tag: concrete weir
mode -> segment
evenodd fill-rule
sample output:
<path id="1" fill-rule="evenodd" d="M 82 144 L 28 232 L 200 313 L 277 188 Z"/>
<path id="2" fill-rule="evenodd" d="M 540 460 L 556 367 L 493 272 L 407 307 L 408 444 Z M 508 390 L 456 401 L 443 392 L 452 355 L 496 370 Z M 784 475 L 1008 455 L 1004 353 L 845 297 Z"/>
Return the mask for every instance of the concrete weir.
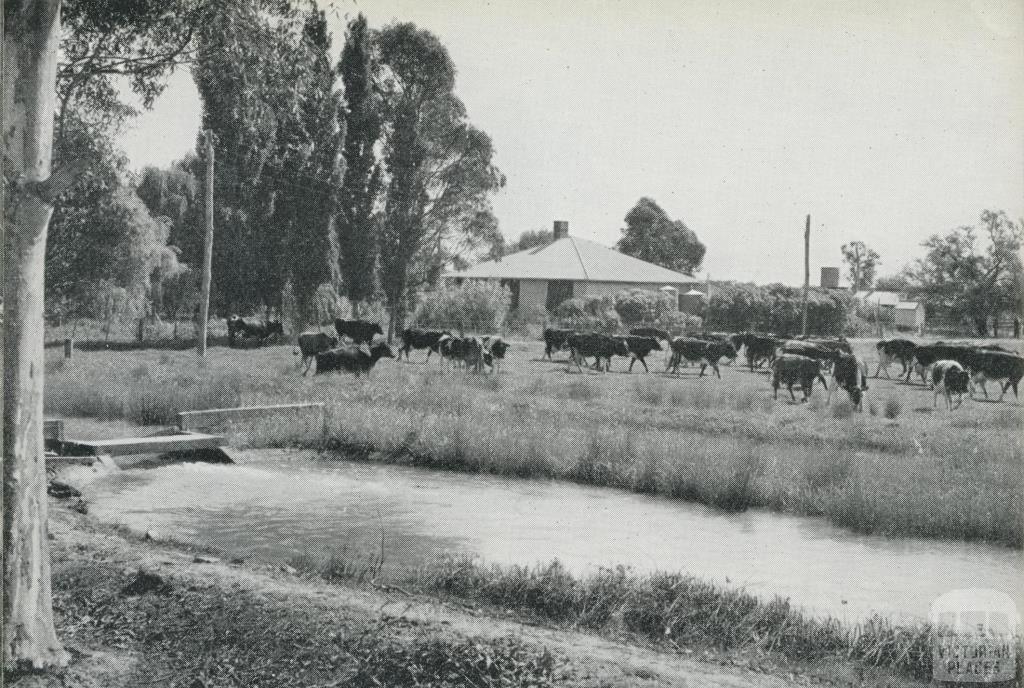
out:
<path id="1" fill-rule="evenodd" d="M 221 463 L 233 463 L 231 459 L 221 448 L 227 444 L 224 436 L 177 430 L 164 431 L 150 436 L 95 440 L 73 439 L 66 438 L 62 420 L 46 420 L 44 426 L 44 433 L 48 452 L 47 461 L 50 465 L 99 463 L 111 467 L 116 467 L 113 457 L 144 456 L 157 455 L 161 457 L 160 463 L 177 460 L 198 461 Z"/>

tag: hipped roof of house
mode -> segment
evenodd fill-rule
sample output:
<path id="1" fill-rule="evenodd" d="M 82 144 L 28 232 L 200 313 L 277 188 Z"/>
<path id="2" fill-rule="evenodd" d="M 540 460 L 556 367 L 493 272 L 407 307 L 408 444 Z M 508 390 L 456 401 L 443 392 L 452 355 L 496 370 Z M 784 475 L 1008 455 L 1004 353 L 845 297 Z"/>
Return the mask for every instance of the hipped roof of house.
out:
<path id="1" fill-rule="evenodd" d="M 489 260 L 473 266 L 464 271 L 447 273 L 445 277 L 479 279 L 526 279 L 669 284 L 692 281 L 692 275 L 671 270 L 624 254 L 592 241 L 572 236 L 568 236 L 541 247 L 532 248 L 505 256 L 499 261 Z"/>

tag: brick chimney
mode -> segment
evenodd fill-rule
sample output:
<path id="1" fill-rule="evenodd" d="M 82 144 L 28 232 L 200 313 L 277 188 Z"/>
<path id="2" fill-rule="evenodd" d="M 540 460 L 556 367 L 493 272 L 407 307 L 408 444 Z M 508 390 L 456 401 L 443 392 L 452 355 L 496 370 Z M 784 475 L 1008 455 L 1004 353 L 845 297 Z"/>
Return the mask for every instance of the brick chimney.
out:
<path id="1" fill-rule="evenodd" d="M 562 221 L 556 220 L 553 224 L 553 239 L 557 241 L 557 240 L 568 237 L 568 221 Z"/>

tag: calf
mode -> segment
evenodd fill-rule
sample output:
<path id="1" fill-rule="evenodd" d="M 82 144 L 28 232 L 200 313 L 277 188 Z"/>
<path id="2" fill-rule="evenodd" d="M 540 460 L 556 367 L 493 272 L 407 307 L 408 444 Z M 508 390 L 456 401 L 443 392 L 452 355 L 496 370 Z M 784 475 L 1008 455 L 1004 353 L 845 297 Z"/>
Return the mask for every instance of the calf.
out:
<path id="1" fill-rule="evenodd" d="M 360 320 L 355 320 L 335 319 L 334 326 L 339 338 L 349 337 L 355 344 L 371 343 L 375 335 L 383 335 L 383 331 L 379 324 Z"/>
<path id="2" fill-rule="evenodd" d="M 570 337 L 577 333 L 573 330 L 565 329 L 546 328 L 543 333 L 543 337 L 545 342 L 545 355 L 550 361 L 553 352 L 563 350 L 569 347 L 568 341 Z"/>
<path id="3" fill-rule="evenodd" d="M 907 339 L 896 338 L 889 340 L 881 340 L 876 345 L 879 359 L 875 375 L 876 379 L 883 369 L 886 373 L 886 377 L 890 378 L 888 367 L 894 359 L 902 365 L 901 377 L 906 374 L 913 361 L 917 347 L 916 343 Z"/>
<path id="4" fill-rule="evenodd" d="M 1012 386 L 1016 398 L 1018 398 L 1018 385 L 1024 374 L 1024 357 L 1003 351 L 979 348 L 970 355 L 967 366 L 971 375 L 971 383 L 970 396 L 974 398 L 974 384 L 980 385 L 987 400 L 988 396 L 985 385 L 986 381 L 995 381 L 999 383 L 1001 391 L 999 401 L 1002 401 L 1006 391 Z"/>
<path id="5" fill-rule="evenodd" d="M 626 341 L 631 357 L 629 372 L 631 372 L 633 366 L 638 360 L 643 366 L 646 372 L 650 372 L 644 359 L 648 355 L 654 350 L 662 351 L 662 348 L 657 338 L 649 336 L 630 335 L 622 338 Z"/>
<path id="6" fill-rule="evenodd" d="M 837 387 L 844 389 L 848 394 L 856 410 L 863 410 L 863 394 L 868 390 L 866 365 L 859 361 L 853 354 L 845 353 L 840 353 L 834 361 L 832 373 L 834 384 L 829 390 L 827 401 L 830 402 L 832 393 Z"/>
<path id="7" fill-rule="evenodd" d="M 915 349 L 914 358 L 914 367 L 907 371 L 905 381 L 909 382 L 911 374 L 915 369 L 920 376 L 923 383 L 927 383 L 926 370 L 940 360 L 948 360 L 955 361 L 963 367 L 968 365 L 974 349 L 970 345 L 956 344 L 949 344 L 942 342 L 932 344 L 919 346 Z"/>
<path id="8" fill-rule="evenodd" d="M 692 362 L 700 362 L 701 368 L 698 377 L 703 376 L 707 366 L 711 366 L 717 377 L 721 379 L 718 363 L 721 358 L 736 358 L 735 348 L 731 342 L 708 341 L 700 339 L 683 337 L 676 337 L 671 344 L 672 353 L 666 371 L 671 369 L 674 374 L 678 374 L 678 368 L 683 359 Z"/>
<path id="9" fill-rule="evenodd" d="M 427 349 L 428 351 L 426 360 L 429 361 L 431 353 L 439 353 L 438 347 L 438 343 L 441 337 L 445 335 L 451 335 L 448 331 L 425 330 L 411 328 L 407 328 L 403 330 L 401 337 L 402 341 L 402 346 L 399 351 L 399 359 L 404 351 L 407 362 L 409 359 L 411 350 L 416 349 Z"/>
<path id="10" fill-rule="evenodd" d="M 492 372 L 499 372 L 509 346 L 500 336 L 493 336 L 489 335 L 482 338 L 483 354 L 483 363 L 491 368 Z"/>
<path id="11" fill-rule="evenodd" d="M 581 363 L 588 357 L 592 356 L 596 358 L 595 365 L 596 370 L 610 371 L 611 357 L 615 355 L 624 356 L 631 355 L 625 338 L 593 333 L 574 334 L 568 337 L 568 344 L 570 351 L 570 363 L 575 363 L 578 370 L 582 372 Z"/>
<path id="12" fill-rule="evenodd" d="M 630 330 L 630 335 L 642 337 L 649 337 L 658 340 L 662 340 L 667 343 L 671 342 L 671 335 L 665 330 L 653 327 L 638 327 Z"/>
<path id="13" fill-rule="evenodd" d="M 294 350 L 292 354 L 297 355 L 301 353 L 302 358 L 299 366 L 304 366 L 302 375 L 305 376 L 315 359 L 316 355 L 330 350 L 336 347 L 338 343 L 338 338 L 322 332 L 304 332 L 298 336 L 298 349 Z"/>
<path id="14" fill-rule="evenodd" d="M 794 384 L 799 383 L 803 392 L 802 402 L 806 402 L 811 396 L 815 379 L 820 379 L 823 385 L 828 389 L 826 381 L 821 372 L 821 364 L 818 360 L 795 354 L 784 354 L 776 358 L 772 365 L 773 376 L 772 385 L 774 392 L 774 398 L 777 399 L 779 385 L 786 385 L 793 401 L 797 401 L 792 389 Z"/>
<path id="15" fill-rule="evenodd" d="M 947 410 L 954 410 L 952 395 L 957 395 L 956 409 L 962 404 L 963 394 L 968 391 L 970 376 L 959 362 L 952 360 L 940 360 L 934 362 L 931 367 L 931 378 L 934 391 L 933 402 L 933 407 L 937 407 L 937 399 L 940 393 L 944 395 L 946 402 Z"/>
<path id="16" fill-rule="evenodd" d="M 370 345 L 348 345 L 322 353 L 316 354 L 316 375 L 334 371 L 339 371 L 353 373 L 358 377 L 364 373 L 368 375 L 380 358 L 395 358 L 393 351 L 385 342 L 381 341 Z"/>

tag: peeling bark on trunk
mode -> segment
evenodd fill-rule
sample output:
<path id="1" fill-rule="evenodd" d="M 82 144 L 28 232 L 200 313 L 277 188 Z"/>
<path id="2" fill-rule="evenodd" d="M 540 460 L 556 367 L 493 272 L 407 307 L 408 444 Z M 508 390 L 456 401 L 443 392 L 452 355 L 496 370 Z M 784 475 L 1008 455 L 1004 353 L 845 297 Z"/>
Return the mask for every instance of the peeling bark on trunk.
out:
<path id="1" fill-rule="evenodd" d="M 53 208 L 49 199 L 57 53 L 59 37 L 60 0 L 4 0 L 3 110 L 4 118 L 4 266 L 3 502 L 3 663 L 6 670 L 39 669 L 67 664 L 68 656 L 58 640 L 53 623 L 47 526 L 47 499 L 43 433 L 43 305 L 46 232 Z"/>

